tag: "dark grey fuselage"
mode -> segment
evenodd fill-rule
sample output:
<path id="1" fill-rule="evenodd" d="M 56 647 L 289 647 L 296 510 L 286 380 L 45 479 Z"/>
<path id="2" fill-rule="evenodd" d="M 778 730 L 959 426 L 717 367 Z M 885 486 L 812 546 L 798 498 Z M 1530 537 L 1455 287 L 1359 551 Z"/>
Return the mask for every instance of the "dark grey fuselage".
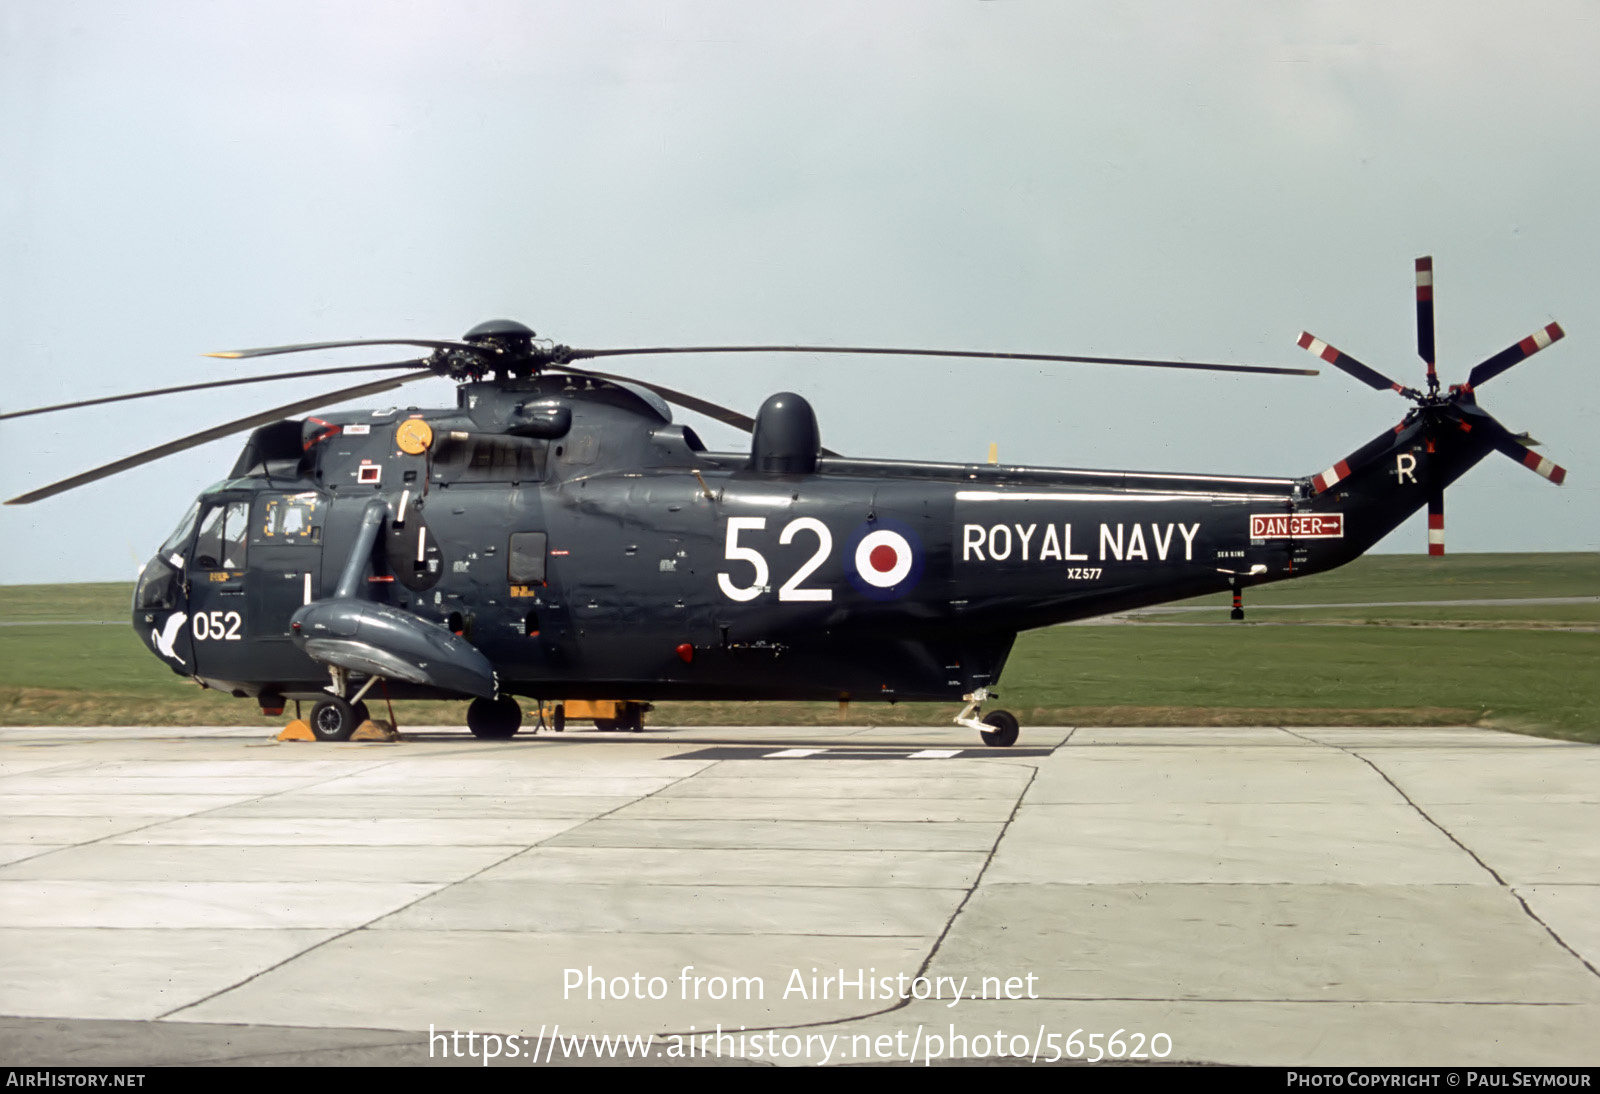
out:
<path id="1" fill-rule="evenodd" d="M 133 620 L 150 648 L 176 671 L 238 694 L 317 695 L 329 676 L 294 643 L 289 618 L 302 605 L 332 596 L 368 502 L 383 499 L 389 515 L 363 568 L 360 596 L 460 635 L 492 663 L 502 692 L 545 698 L 951 700 L 996 682 L 1018 631 L 1327 569 L 1356 557 L 1423 504 L 1429 474 L 1451 482 L 1489 450 L 1465 434 L 1428 453 L 1415 423 L 1371 442 L 1363 471 L 1318 494 L 1310 480 L 1022 468 L 820 458 L 804 473 L 755 470 L 747 453 L 710 453 L 647 392 L 610 383 L 548 377 L 464 384 L 454 410 L 399 409 L 329 415 L 258 431 L 229 479 L 201 495 L 198 535 L 171 540 L 142 582 Z M 205 552 L 207 514 L 248 514 L 248 529 L 228 558 Z M 396 430 L 413 419 L 425 422 L 432 439 L 422 451 L 403 451 Z M 453 694 L 391 680 L 393 696 Z M 530 424 L 534 408 L 561 428 Z"/>

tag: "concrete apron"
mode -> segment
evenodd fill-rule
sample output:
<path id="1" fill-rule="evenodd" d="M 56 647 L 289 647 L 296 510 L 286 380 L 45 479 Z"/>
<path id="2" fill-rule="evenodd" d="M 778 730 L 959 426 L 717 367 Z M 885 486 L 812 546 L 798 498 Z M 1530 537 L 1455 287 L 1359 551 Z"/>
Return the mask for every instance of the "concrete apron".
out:
<path id="1" fill-rule="evenodd" d="M 1116 1056 L 1151 1060 L 1289 1065 L 1600 1064 L 1600 748 L 1469 729 L 1025 729 L 1017 750 L 983 749 L 962 729 L 710 729 L 528 736 L 489 744 L 452 731 L 423 731 L 398 744 L 275 744 L 261 730 L 0 729 L 0 1015 L 0 1047 L 8 1064 L 327 1063 L 484 1064 L 559 1062 L 778 1064 Z M 585 1034 L 654 1038 L 604 1049 Z"/>

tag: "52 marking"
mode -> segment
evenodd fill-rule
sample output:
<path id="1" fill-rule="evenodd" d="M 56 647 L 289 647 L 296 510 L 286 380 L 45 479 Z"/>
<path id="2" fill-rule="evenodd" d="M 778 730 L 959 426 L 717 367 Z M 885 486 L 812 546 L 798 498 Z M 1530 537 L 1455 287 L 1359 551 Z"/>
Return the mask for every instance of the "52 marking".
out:
<path id="1" fill-rule="evenodd" d="M 753 581 L 747 586 L 737 586 L 727 572 L 717 573 L 718 586 L 725 595 L 735 601 L 748 602 L 769 590 L 770 569 L 767 560 L 758 549 L 738 545 L 740 533 L 744 531 L 763 531 L 766 526 L 766 517 L 731 517 L 728 521 L 725 548 L 725 559 L 747 563 L 754 568 Z M 802 587 L 802 582 L 811 576 L 827 559 L 833 544 L 831 532 L 823 522 L 814 517 L 799 517 L 786 524 L 778 538 L 779 545 L 789 545 L 799 533 L 810 533 L 817 538 L 817 550 L 778 590 L 779 601 L 832 601 L 832 589 Z"/>
<path id="2" fill-rule="evenodd" d="M 241 614 L 236 611 L 213 611 L 194 614 L 191 623 L 192 636 L 196 641 L 217 640 L 235 641 L 243 639 L 240 633 L 242 622 Z"/>

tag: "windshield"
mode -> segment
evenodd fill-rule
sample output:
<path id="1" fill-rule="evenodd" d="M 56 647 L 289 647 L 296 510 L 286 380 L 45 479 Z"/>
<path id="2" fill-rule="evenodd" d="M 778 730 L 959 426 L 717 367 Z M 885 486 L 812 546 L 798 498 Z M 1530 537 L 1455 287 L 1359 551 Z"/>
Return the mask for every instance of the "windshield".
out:
<path id="1" fill-rule="evenodd" d="M 201 504 L 196 500 L 191 506 L 177 528 L 163 543 L 157 552 L 159 556 L 164 558 L 174 553 L 181 554 L 184 546 L 192 535 Z"/>

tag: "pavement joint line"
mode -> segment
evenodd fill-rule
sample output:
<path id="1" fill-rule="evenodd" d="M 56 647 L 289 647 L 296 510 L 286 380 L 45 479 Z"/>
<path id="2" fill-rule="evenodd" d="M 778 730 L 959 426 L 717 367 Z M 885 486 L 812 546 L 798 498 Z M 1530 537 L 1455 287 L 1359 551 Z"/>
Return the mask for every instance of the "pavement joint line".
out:
<path id="1" fill-rule="evenodd" d="M 1359 752 L 1341 745 L 1326 744 L 1365 763 L 1387 783 L 1425 820 L 1434 827 L 1489 874 L 1501 888 L 1516 900 L 1526 915 L 1536 923 L 1563 949 L 1567 952 L 1595 977 L 1600 978 L 1600 970 L 1570 945 L 1548 924 L 1538 916 L 1520 893 L 1506 882 L 1501 875 L 1416 802 L 1385 772 L 1370 759 Z"/>
<path id="2" fill-rule="evenodd" d="M 1037 765 L 1030 765 L 1032 773 L 1017 795 L 1010 813 L 985 856 L 984 862 L 967 888 L 963 897 L 951 914 L 914 975 L 919 978 L 926 973 L 962 912 L 977 890 L 1007 832 L 1014 821 L 1023 800 L 1037 778 L 1038 769 Z M 843 1018 L 833 1018 L 801 1023 L 759 1027 L 763 1030 L 780 1030 L 803 1029 L 837 1025 L 846 1022 L 860 1021 L 889 1014 L 906 1007 L 916 1000 L 905 998 L 883 1009 Z M 1066 747 L 1076 730 L 1074 726 L 1057 747 Z M 911 936 L 887 936 L 854 935 L 850 937 L 915 937 Z"/>
<path id="3" fill-rule="evenodd" d="M 331 776 L 326 780 L 309 783 L 303 786 L 289 787 L 253 795 L 240 795 L 241 800 L 175 816 L 153 817 L 151 823 L 77 843 L 51 846 L 38 854 L 7 862 L 5 866 L 34 861 L 58 853 L 91 846 L 113 839 L 117 839 L 166 824 L 205 816 L 217 811 L 271 799 L 287 793 L 322 785 L 369 770 L 375 770 L 388 764 L 378 763 L 377 768 L 365 769 L 361 772 L 346 772 Z"/>
<path id="4" fill-rule="evenodd" d="M 168 1020 L 185 1010 L 195 1007 L 243 986 L 264 975 L 344 938 L 369 928 L 384 919 L 402 912 L 455 886 L 474 879 L 483 873 L 535 848 L 547 840 L 577 829 L 654 795 L 701 772 L 695 771 L 684 775 L 638 798 L 620 805 L 570 828 L 566 828 L 527 845 L 516 847 L 503 857 L 486 864 L 477 871 L 452 881 L 448 881 L 402 905 L 380 914 L 368 921 L 335 934 L 223 988 L 156 1016 L 155 1021 Z M 395 763 L 404 757 L 396 757 Z M 336 778 L 344 778 L 352 772 Z"/>

